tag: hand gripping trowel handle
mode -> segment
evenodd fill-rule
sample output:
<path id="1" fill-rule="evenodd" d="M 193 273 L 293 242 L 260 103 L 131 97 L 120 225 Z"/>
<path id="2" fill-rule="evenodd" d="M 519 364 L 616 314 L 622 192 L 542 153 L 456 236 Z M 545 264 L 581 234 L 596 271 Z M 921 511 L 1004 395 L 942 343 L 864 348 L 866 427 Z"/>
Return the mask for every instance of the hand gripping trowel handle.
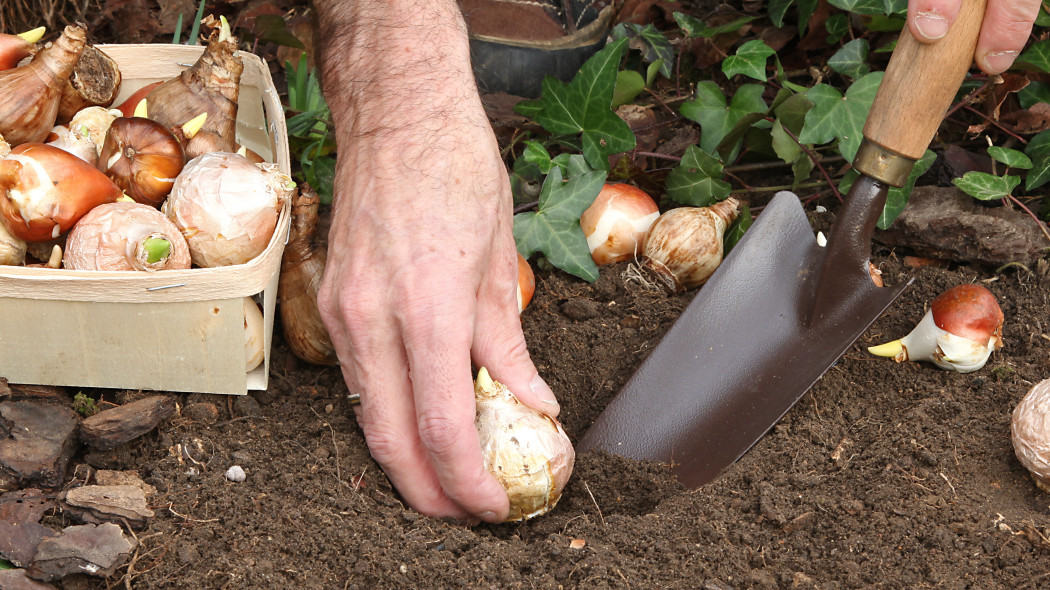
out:
<path id="1" fill-rule="evenodd" d="M 986 0 L 963 0 L 960 12 L 945 37 L 931 44 L 918 43 L 905 26 L 890 60 L 863 130 L 864 140 L 853 162 L 853 167 L 866 176 L 893 186 L 901 186 L 906 182 L 915 161 L 922 157 L 929 145 L 974 59 L 975 48 L 985 12 Z"/>

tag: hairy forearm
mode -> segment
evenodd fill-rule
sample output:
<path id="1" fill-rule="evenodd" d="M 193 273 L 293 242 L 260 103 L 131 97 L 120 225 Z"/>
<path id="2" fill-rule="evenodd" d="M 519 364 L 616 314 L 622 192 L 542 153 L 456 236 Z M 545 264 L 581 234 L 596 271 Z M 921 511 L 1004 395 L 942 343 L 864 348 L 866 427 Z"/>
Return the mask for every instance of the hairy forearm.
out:
<path id="1" fill-rule="evenodd" d="M 423 123 L 436 113 L 459 108 L 458 103 L 477 99 L 469 58 L 469 47 L 465 26 L 455 0 L 314 0 L 319 22 L 321 42 L 320 61 L 324 89 L 339 133 L 374 134 Z"/>

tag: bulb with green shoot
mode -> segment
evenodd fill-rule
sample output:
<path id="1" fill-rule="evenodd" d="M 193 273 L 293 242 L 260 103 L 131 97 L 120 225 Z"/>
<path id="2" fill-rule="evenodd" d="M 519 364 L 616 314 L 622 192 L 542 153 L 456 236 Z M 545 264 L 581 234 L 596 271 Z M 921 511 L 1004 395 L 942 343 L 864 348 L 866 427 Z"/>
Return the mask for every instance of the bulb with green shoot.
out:
<path id="1" fill-rule="evenodd" d="M 150 271 L 188 269 L 191 264 L 189 248 L 180 230 L 159 211 L 151 206 L 123 199 L 117 202 L 97 206 L 80 219 L 69 233 L 63 258 L 63 266 L 68 269 L 85 270 Z"/>

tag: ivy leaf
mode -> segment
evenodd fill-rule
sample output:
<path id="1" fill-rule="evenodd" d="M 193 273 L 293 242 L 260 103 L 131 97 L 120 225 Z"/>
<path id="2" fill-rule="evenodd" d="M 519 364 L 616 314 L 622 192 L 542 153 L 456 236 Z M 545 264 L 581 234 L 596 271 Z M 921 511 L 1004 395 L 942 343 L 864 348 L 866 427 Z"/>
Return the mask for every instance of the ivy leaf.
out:
<path id="1" fill-rule="evenodd" d="M 866 63 L 869 53 L 869 45 L 866 39 L 861 38 L 850 41 L 837 51 L 828 61 L 828 65 L 836 72 L 850 78 L 856 79 L 871 71 Z"/>
<path id="2" fill-rule="evenodd" d="M 737 123 L 747 115 L 766 111 L 767 107 L 762 97 L 764 86 L 753 84 L 744 85 L 738 88 L 732 99 L 728 104 L 718 85 L 714 81 L 701 81 L 697 86 L 695 99 L 684 104 L 679 108 L 682 115 L 700 124 L 701 128 L 700 149 L 713 154 L 722 140 L 734 127 Z"/>
<path id="3" fill-rule="evenodd" d="M 768 16 L 776 28 L 780 28 L 783 27 L 785 14 L 786 15 L 787 11 L 794 2 L 794 0 L 770 0 L 767 9 Z"/>
<path id="4" fill-rule="evenodd" d="M 726 57 L 722 64 L 722 70 L 726 77 L 731 78 L 736 74 L 743 74 L 747 76 L 764 82 L 766 78 L 766 65 L 768 58 L 777 53 L 763 41 L 755 39 L 744 43 L 737 51 L 735 55 Z"/>
<path id="5" fill-rule="evenodd" d="M 514 216 L 513 233 L 519 254 L 527 258 L 537 252 L 541 252 L 552 265 L 592 283 L 598 276 L 598 269 L 591 257 L 587 242 L 579 223 L 580 216 L 599 194 L 606 177 L 605 171 L 588 172 L 563 183 L 561 169 L 556 166 L 546 178 L 540 193 L 538 209 L 534 212 L 520 213 Z"/>
<path id="6" fill-rule="evenodd" d="M 829 0 L 829 4 L 842 10 L 858 14 L 867 15 L 878 15 L 886 13 L 886 5 L 883 0 Z"/>
<path id="7" fill-rule="evenodd" d="M 995 146 L 990 146 L 987 150 L 988 154 L 995 160 L 1012 168 L 1025 169 L 1029 169 L 1033 167 L 1033 163 L 1031 159 L 1021 151 Z"/>
<path id="8" fill-rule="evenodd" d="M 668 38 L 652 24 L 644 26 L 633 23 L 623 23 L 613 28 L 613 39 L 628 38 L 630 47 L 640 51 L 645 62 L 652 63 L 661 61 L 660 71 L 666 78 L 671 76 L 671 64 L 674 59 L 674 51 Z"/>
<path id="9" fill-rule="evenodd" d="M 526 162 L 534 165 L 539 169 L 540 173 L 545 175 L 549 173 L 552 167 L 552 163 L 550 155 L 546 148 L 541 143 L 531 140 L 524 141 L 526 147 L 521 157 Z"/>
<path id="10" fill-rule="evenodd" d="M 1017 58 L 1015 62 L 1016 65 L 1026 65 L 1036 69 L 1045 73 L 1050 73 L 1050 39 L 1035 42 Z"/>
<path id="11" fill-rule="evenodd" d="M 1022 108 L 1029 109 L 1035 104 L 1041 102 L 1050 102 L 1050 84 L 1037 81 L 1030 81 L 1030 83 L 1017 92 L 1017 97 Z"/>
<path id="12" fill-rule="evenodd" d="M 1046 5 L 1043 5 L 1038 12 L 1035 22 L 1035 26 L 1043 27 L 1050 26 L 1050 14 Z"/>
<path id="13" fill-rule="evenodd" d="M 753 223 L 753 218 L 750 209 L 746 204 L 742 204 L 739 211 L 737 219 L 730 226 L 726 231 L 723 242 L 724 248 L 724 253 L 728 254 L 731 249 L 736 245 Z"/>
<path id="14" fill-rule="evenodd" d="M 597 169 L 608 170 L 608 156 L 632 149 L 635 145 L 635 138 L 629 126 L 612 111 L 611 107 L 619 62 L 626 50 L 627 39 L 622 39 L 608 45 L 589 59 L 582 67 L 570 83 L 566 84 L 550 76 L 543 78 L 541 99 L 519 102 L 515 109 L 518 113 L 531 118 L 553 134 L 582 134 L 582 152 L 588 162 Z"/>
<path id="15" fill-rule="evenodd" d="M 707 206 L 730 195 L 731 185 L 721 180 L 723 165 L 718 159 L 694 145 L 689 147 L 683 155 L 680 165 L 669 173 L 665 182 L 665 189 L 669 198 L 681 204 L 699 207 Z"/>
<path id="16" fill-rule="evenodd" d="M 902 13 L 906 11 L 908 3 L 907 0 L 883 0 L 884 6 L 884 14 L 891 15 Z"/>
<path id="17" fill-rule="evenodd" d="M 611 107 L 614 109 L 620 106 L 631 102 L 643 91 L 646 86 L 646 82 L 639 73 L 632 70 L 625 70 L 617 73 L 616 82 Z"/>
<path id="18" fill-rule="evenodd" d="M 1026 174 L 1026 190 L 1030 191 L 1050 181 L 1050 130 L 1046 130 L 1033 137 L 1025 149 L 1026 154 L 1033 160 L 1033 168 Z"/>
<path id="19" fill-rule="evenodd" d="M 849 161 L 853 161 L 862 139 L 862 129 L 879 84 L 882 80 L 883 72 L 874 72 L 865 75 L 854 82 L 847 90 L 844 96 L 835 88 L 825 84 L 817 84 L 807 92 L 806 97 L 815 105 L 805 116 L 805 124 L 799 136 L 800 141 L 809 144 L 823 144 L 839 139 L 838 152 Z"/>
<path id="20" fill-rule="evenodd" d="M 848 17 L 844 14 L 839 13 L 830 16 L 825 23 L 825 28 L 828 33 L 827 41 L 830 43 L 836 43 L 844 37 L 849 31 L 849 22 Z"/>
<path id="21" fill-rule="evenodd" d="M 887 229 L 904 209 L 916 182 L 921 176 L 927 172 L 935 161 L 937 156 L 933 151 L 928 149 L 924 154 L 915 164 L 904 186 L 889 188 L 886 203 L 876 226 L 881 229 Z"/>
<path id="22" fill-rule="evenodd" d="M 1015 187 L 1020 183 L 1020 176 L 1011 175 L 999 176 L 982 172 L 971 171 L 966 173 L 960 178 L 955 178 L 952 182 L 964 192 L 979 200 L 991 200 L 1004 198 L 1010 195 Z"/>
<path id="23" fill-rule="evenodd" d="M 738 30 L 748 23 L 757 18 L 753 16 L 749 17 L 740 17 L 722 25 L 714 27 L 709 27 L 701 20 L 680 12 L 674 12 L 673 16 L 681 29 L 691 38 L 705 37 L 709 38 L 719 34 L 733 32 Z"/>

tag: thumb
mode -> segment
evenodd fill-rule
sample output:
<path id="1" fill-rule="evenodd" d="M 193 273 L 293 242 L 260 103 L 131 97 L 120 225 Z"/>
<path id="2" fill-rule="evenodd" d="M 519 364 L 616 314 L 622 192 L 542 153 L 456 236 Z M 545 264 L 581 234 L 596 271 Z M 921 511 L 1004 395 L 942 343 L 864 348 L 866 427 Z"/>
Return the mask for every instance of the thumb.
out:
<path id="1" fill-rule="evenodd" d="M 512 292 L 509 297 L 502 297 L 488 304 L 479 300 L 475 322 L 475 331 L 472 349 L 472 357 L 476 366 L 487 368 L 492 378 L 504 384 L 525 404 L 555 418 L 561 410 L 553 391 L 539 374 L 529 356 L 517 309 L 517 304 Z"/>

